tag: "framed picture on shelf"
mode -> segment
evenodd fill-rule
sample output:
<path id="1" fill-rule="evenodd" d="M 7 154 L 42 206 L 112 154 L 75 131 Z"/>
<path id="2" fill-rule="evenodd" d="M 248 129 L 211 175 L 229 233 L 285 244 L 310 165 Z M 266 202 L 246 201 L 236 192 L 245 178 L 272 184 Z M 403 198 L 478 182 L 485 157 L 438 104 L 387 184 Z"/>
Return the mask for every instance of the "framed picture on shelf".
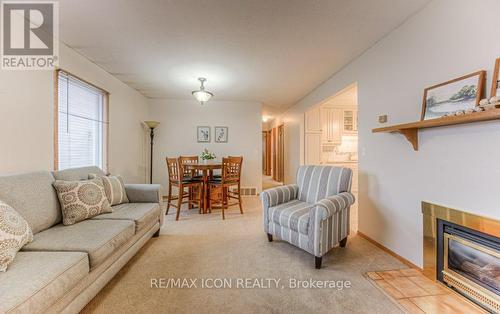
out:
<path id="1" fill-rule="evenodd" d="M 496 61 L 494 70 L 493 74 L 492 85 L 490 96 L 490 97 L 499 96 L 500 96 L 500 59 L 499 57 Z"/>
<path id="2" fill-rule="evenodd" d="M 442 83 L 429 87 L 424 90 L 421 120 L 428 120 L 442 117 L 449 113 L 472 108 L 478 105 L 483 93 L 486 75 L 486 70 L 476 72 Z"/>
<path id="3" fill-rule="evenodd" d="M 209 143 L 211 138 L 210 129 L 210 127 L 208 126 L 198 126 L 197 129 L 197 142 L 200 143 Z"/>
<path id="4" fill-rule="evenodd" d="M 215 142 L 218 143 L 227 143 L 228 141 L 228 127 L 226 127 L 216 126 L 215 128 L 214 126 L 215 138 Z"/>

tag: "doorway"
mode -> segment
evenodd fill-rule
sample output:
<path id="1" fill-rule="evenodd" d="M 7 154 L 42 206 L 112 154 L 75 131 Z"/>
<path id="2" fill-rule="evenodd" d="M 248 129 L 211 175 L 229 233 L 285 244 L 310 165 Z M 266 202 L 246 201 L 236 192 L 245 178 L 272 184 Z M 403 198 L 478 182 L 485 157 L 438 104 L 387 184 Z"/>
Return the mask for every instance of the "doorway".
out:
<path id="1" fill-rule="evenodd" d="M 271 171 L 271 131 L 262 131 L 262 172 L 264 176 L 271 176 L 272 172 Z"/>
<path id="2" fill-rule="evenodd" d="M 272 176 L 273 180 L 278 182 L 283 183 L 284 179 L 284 125 L 282 124 L 277 127 L 272 128 L 272 133 L 273 159 Z"/>
<path id="3" fill-rule="evenodd" d="M 311 107 L 305 112 L 304 119 L 304 149 L 304 158 L 305 164 L 320 165 L 326 165 L 351 169 L 353 174 L 351 191 L 356 198 L 355 204 L 351 206 L 350 215 L 350 226 L 353 233 L 357 232 L 358 226 L 358 115 L 358 91 L 357 84 L 353 84 L 338 93 Z"/>
<path id="4" fill-rule="evenodd" d="M 282 185 L 284 181 L 284 141 L 285 131 L 284 124 L 282 124 L 262 132 L 262 143 L 263 153 L 262 157 L 263 169 L 263 190 Z"/>

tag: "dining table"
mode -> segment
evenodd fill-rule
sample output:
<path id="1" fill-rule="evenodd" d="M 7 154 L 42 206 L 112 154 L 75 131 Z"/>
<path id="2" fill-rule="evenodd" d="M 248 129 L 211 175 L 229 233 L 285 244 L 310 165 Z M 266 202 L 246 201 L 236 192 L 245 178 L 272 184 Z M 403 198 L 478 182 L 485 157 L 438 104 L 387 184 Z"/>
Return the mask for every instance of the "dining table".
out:
<path id="1" fill-rule="evenodd" d="M 187 163 L 182 166 L 189 170 L 194 170 L 199 173 L 201 172 L 203 177 L 202 200 L 202 206 L 201 204 L 202 213 L 204 214 L 208 213 L 210 201 L 209 179 L 213 175 L 213 171 L 218 169 L 222 169 L 222 161 L 217 161 L 208 160 L 194 163 Z"/>

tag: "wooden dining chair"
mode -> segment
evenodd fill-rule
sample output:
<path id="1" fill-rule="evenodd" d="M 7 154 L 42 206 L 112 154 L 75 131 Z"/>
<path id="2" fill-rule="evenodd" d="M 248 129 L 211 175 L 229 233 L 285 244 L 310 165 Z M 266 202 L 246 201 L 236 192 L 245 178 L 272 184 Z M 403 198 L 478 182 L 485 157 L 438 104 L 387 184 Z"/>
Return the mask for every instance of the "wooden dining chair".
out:
<path id="1" fill-rule="evenodd" d="M 229 206 L 239 205 L 240 213 L 243 214 L 241 195 L 241 173 L 243 157 L 228 157 L 222 159 L 222 170 L 220 179 L 214 178 L 210 181 L 210 185 L 211 189 L 221 189 L 222 197 L 220 198 L 215 198 L 210 195 L 210 208 L 221 208 L 223 221 L 225 218 L 225 210 L 227 210 Z M 237 201 L 233 203 L 230 203 L 230 199 L 236 199 Z M 236 187 L 236 190 L 231 191 L 230 187 Z"/>
<path id="2" fill-rule="evenodd" d="M 177 210 L 176 215 L 176 220 L 179 220 L 180 211 L 182 204 L 187 203 L 189 204 L 189 206 L 194 204 L 201 208 L 201 201 L 202 181 L 194 179 L 186 178 L 184 176 L 184 168 L 179 162 L 178 158 L 168 158 L 167 156 L 166 160 L 168 173 L 169 183 L 168 193 L 167 200 L 167 208 L 166 215 L 168 213 L 170 206 L 176 207 Z M 198 195 L 194 196 L 190 195 L 190 192 L 186 192 L 184 188 L 194 188 L 198 191 Z M 172 194 L 174 186 L 178 188 L 178 194 L 174 195 Z M 176 204 L 173 203 L 174 200 L 177 200 Z M 187 201 L 183 200 L 187 197 Z"/>
<path id="3" fill-rule="evenodd" d="M 194 169 L 190 169 L 184 165 L 195 164 L 199 162 L 199 156 L 180 156 L 178 159 L 180 165 L 183 169 L 183 178 L 186 180 L 196 180 L 201 181 L 203 180 L 203 176 L 198 170 Z M 197 193 L 203 193 L 197 190 L 199 189 L 195 187 L 191 187 L 188 189 L 189 197 L 191 200 L 195 197 Z M 188 206 L 189 210 L 193 208 L 193 205 L 191 202 Z M 201 215 L 201 206 L 199 206 L 200 212 Z"/>
<path id="4" fill-rule="evenodd" d="M 179 158 L 179 162 L 182 166 L 188 164 L 198 163 L 199 161 L 199 157 L 197 156 L 180 156 Z M 196 178 L 202 179 L 202 175 L 198 170 L 192 169 L 184 168 L 184 177 L 187 178 L 191 179 Z"/>
<path id="5" fill-rule="evenodd" d="M 221 175 L 222 172 L 218 172 L 220 173 L 212 174 L 212 176 L 211 177 L 216 179 L 220 179 L 222 177 L 222 173 Z M 239 156 L 227 156 L 230 158 L 234 157 L 235 158 L 241 157 Z"/>
<path id="6" fill-rule="evenodd" d="M 238 182 L 236 190 L 233 190 L 229 189 L 228 192 L 228 198 L 230 198 L 237 199 L 240 208 L 240 212 L 243 214 L 241 198 L 241 171 L 243 160 L 243 156 L 228 156 L 228 158 L 237 159 L 239 159 L 240 163 L 239 169 Z"/>

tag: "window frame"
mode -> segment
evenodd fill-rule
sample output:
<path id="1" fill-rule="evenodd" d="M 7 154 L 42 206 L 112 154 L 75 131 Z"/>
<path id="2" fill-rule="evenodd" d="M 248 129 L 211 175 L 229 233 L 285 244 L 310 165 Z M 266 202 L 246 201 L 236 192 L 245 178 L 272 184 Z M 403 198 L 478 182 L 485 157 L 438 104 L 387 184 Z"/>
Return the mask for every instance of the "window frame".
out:
<path id="1" fill-rule="evenodd" d="M 59 76 L 61 72 L 94 88 L 102 92 L 103 94 L 103 139 L 102 137 L 103 145 L 103 171 L 107 174 L 109 167 L 109 97 L 110 93 L 104 89 L 61 68 L 57 68 L 54 72 L 54 76 L 53 80 L 54 84 L 54 126 L 53 130 L 54 142 L 54 171 L 59 171 L 59 138 L 58 134 L 59 130 Z"/>

